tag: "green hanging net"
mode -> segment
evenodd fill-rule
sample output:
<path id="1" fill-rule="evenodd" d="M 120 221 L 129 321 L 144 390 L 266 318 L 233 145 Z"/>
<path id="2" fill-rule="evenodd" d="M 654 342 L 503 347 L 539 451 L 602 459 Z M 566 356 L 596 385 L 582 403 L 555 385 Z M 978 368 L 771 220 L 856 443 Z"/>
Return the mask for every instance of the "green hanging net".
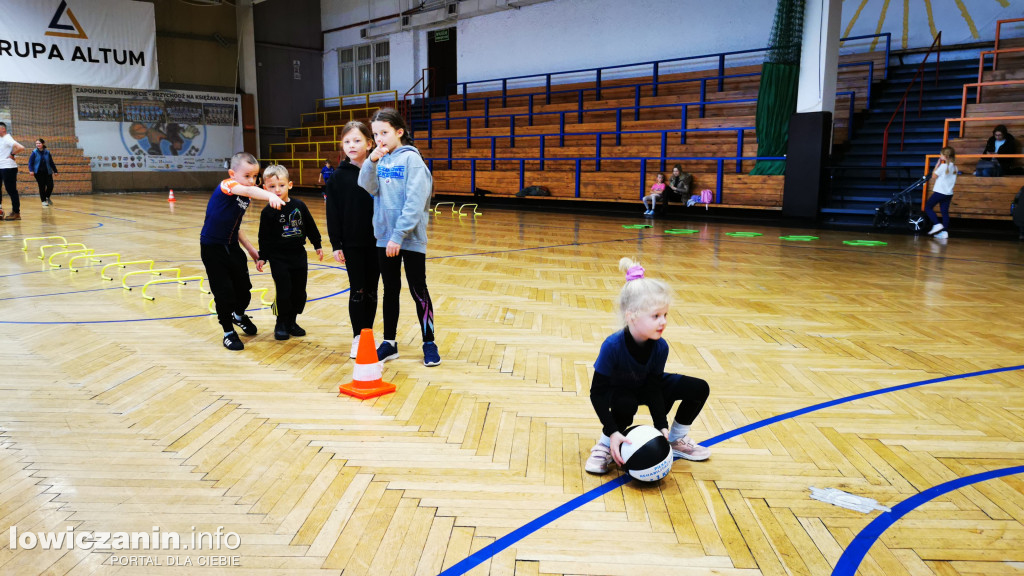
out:
<path id="1" fill-rule="evenodd" d="M 755 124 L 758 144 L 757 156 L 785 156 L 787 148 L 789 121 L 796 110 L 805 0 L 778 0 L 768 49 L 762 69 L 756 112 Z M 757 161 L 752 175 L 780 175 L 785 173 L 785 161 Z"/>

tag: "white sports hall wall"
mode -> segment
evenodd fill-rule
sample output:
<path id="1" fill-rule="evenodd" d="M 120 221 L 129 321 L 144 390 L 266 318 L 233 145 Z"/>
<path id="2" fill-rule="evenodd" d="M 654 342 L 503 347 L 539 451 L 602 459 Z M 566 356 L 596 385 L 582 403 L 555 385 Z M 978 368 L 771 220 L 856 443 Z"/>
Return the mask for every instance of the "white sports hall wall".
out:
<path id="1" fill-rule="evenodd" d="M 464 0 L 457 2 L 460 18 L 400 31 L 397 18 L 385 18 L 419 5 L 419 0 L 321 0 L 322 27 L 324 34 L 324 84 L 325 98 L 339 94 L 337 49 L 390 38 L 391 87 L 402 94 L 419 78 L 427 60 L 427 31 L 457 26 L 459 82 L 640 62 L 719 52 L 764 47 L 768 42 L 776 4 L 775 0 Z M 892 32 L 894 49 L 928 46 L 935 32 L 941 29 L 945 46 L 993 39 L 997 19 L 1021 17 L 1020 2 L 981 1 L 967 2 L 962 10 L 956 0 L 893 2 L 886 0 L 866 0 L 843 3 L 842 36 Z M 444 0 L 427 0 L 424 8 L 445 7 Z M 368 28 L 381 37 L 361 39 L 360 30 Z M 1011 34 L 1022 36 L 1019 23 Z M 391 24 L 395 32 L 383 34 Z"/>

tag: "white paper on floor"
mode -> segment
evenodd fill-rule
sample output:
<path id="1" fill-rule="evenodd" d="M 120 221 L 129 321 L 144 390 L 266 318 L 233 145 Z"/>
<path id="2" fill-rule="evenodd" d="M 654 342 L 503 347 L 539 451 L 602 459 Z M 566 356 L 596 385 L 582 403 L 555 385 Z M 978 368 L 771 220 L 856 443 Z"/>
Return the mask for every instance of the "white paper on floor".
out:
<path id="1" fill-rule="evenodd" d="M 890 508 L 879 505 L 877 501 L 873 499 L 854 495 L 834 488 L 824 489 L 813 487 L 810 487 L 812 499 L 828 503 L 848 509 L 864 513 L 868 513 L 874 510 L 879 510 L 885 512 L 891 512 Z"/>

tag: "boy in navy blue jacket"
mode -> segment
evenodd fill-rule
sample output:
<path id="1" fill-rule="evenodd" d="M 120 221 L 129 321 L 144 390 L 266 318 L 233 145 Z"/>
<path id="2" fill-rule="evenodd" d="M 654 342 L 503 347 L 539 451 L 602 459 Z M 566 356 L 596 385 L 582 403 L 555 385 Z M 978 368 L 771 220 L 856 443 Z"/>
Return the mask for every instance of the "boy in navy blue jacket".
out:
<path id="1" fill-rule="evenodd" d="M 269 261 L 276 291 L 274 310 L 277 316 L 274 337 L 278 340 L 287 340 L 291 336 L 305 336 L 307 332 L 296 323 L 297 315 L 302 313 L 307 297 L 308 262 L 304 245 L 308 237 L 321 261 L 323 257 L 320 233 L 306 205 L 300 199 L 288 197 L 292 186 L 287 169 L 279 164 L 267 167 L 263 176 L 264 188 L 279 198 L 285 205 L 279 209 L 268 205 L 261 213 L 259 232 L 259 258 L 256 264 L 257 270 L 262 271 L 264 264 Z"/>
<path id="2" fill-rule="evenodd" d="M 223 180 L 214 191 L 208 203 L 204 224 L 200 236 L 201 257 L 206 269 L 219 321 L 224 331 L 223 345 L 230 350 L 241 350 L 245 347 L 232 326 L 237 323 L 246 335 L 256 335 L 257 327 L 245 313 L 251 298 L 251 283 L 249 279 L 246 256 L 242 251 L 243 246 L 253 260 L 258 262 L 258 252 L 240 229 L 241 222 L 252 198 L 266 200 L 273 207 L 280 208 L 284 204 L 276 195 L 254 186 L 260 169 L 257 160 L 250 153 L 240 152 L 232 157 L 227 179 Z"/>

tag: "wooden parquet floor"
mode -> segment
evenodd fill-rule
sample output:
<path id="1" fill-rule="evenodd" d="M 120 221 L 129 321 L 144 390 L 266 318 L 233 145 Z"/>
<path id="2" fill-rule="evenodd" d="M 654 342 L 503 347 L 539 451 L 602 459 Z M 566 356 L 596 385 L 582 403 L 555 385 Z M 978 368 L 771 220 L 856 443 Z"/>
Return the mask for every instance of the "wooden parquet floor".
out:
<path id="1" fill-rule="evenodd" d="M 385 378 L 398 386 L 396 394 L 362 402 L 336 394 L 352 373 L 344 268 L 312 258 L 304 337 L 278 343 L 272 337 L 273 315 L 254 301 L 259 332 L 239 354 L 224 350 L 208 301 L 194 284 L 152 286 L 153 302 L 140 297 L 141 275 L 131 279 L 132 292 L 100 278 L 99 265 L 53 268 L 21 248 L 24 238 L 58 234 L 94 249 L 203 275 L 197 243 L 207 195 L 183 193 L 172 210 L 160 195 L 100 195 L 59 198 L 54 208 L 35 208 L 27 198 L 23 221 L 0 223 L 0 530 L 0 574 L 492 575 L 942 575 L 1024 575 L 1024 248 L 1018 243 L 953 238 L 949 240 L 672 221 L 646 229 L 623 229 L 638 220 L 487 209 L 474 219 L 442 213 L 431 220 L 428 274 L 443 365 L 423 368 L 411 299 L 403 293 L 398 360 L 385 364 Z M 595 478 L 582 469 L 599 427 L 587 397 L 593 364 L 602 339 L 616 329 L 614 303 L 623 281 L 615 265 L 623 255 L 639 256 L 650 275 L 667 280 L 677 292 L 668 327 L 669 369 L 707 379 L 713 392 L 692 433 L 714 445 L 710 461 L 676 462 L 671 475 L 658 484 L 611 486 L 618 472 Z M 91 549 L 82 545 L 45 549 L 36 536 L 141 533 L 177 534 L 182 542 L 219 531 L 233 536 L 199 550 Z M 810 487 L 841 489 L 894 508 L 891 514 L 858 512 L 810 499 Z M 861 563 L 842 557 L 858 541 L 870 548 Z M 273 288 L 270 276 L 252 270 L 254 286 Z M 886 246 L 844 246 L 853 239 L 885 240 Z M 307 201 L 323 230 L 323 206 L 311 197 Z M 812 242 L 780 240 L 785 234 L 815 234 Z M 688 228 L 694 234 L 665 235 L 664 228 Z M 759 237 L 731 237 L 731 231 L 761 232 Z M 888 517 L 891 526 L 865 530 Z M 255 239 L 255 215 L 245 225 Z"/>

